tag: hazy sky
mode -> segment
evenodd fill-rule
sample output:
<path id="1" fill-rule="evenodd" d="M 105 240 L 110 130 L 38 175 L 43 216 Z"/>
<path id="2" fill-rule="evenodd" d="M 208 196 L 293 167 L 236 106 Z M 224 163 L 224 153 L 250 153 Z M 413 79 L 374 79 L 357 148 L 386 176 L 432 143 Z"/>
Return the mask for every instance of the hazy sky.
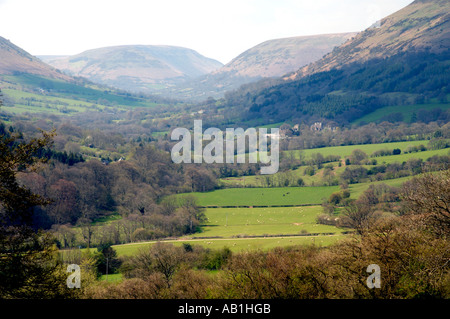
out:
<path id="1" fill-rule="evenodd" d="M 191 48 L 206 56 L 226 63 L 239 54 L 253 46 L 270 39 L 304 35 L 345 32 L 362 31 L 376 21 L 408 5 L 413 0 L 167 0 L 161 1 L 143 0 L 0 0 L 0 35 L 34 55 L 71 55 L 90 49 L 114 45 L 132 44 L 173 45 Z"/>

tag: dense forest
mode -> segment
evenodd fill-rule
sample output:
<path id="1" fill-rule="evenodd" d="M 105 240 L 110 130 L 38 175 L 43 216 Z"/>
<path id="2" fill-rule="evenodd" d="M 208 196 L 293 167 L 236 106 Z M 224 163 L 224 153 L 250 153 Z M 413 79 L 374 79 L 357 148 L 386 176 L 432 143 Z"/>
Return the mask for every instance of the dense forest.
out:
<path id="1" fill-rule="evenodd" d="M 447 96 L 450 92 L 448 87 L 450 70 L 447 62 L 450 57 L 450 53 L 446 52 L 439 54 L 431 54 L 427 52 L 415 53 L 408 52 L 400 53 L 385 59 L 373 58 L 364 63 L 354 63 L 335 69 L 310 75 L 297 80 L 278 80 L 275 85 L 263 81 L 258 84 L 244 86 L 233 92 L 228 92 L 223 103 L 224 107 L 229 108 L 237 107 L 242 110 L 240 116 L 245 121 L 267 122 L 271 120 L 278 122 L 290 119 L 311 124 L 315 121 L 334 121 L 340 124 L 347 124 L 383 106 L 394 105 L 422 104 L 434 97 L 443 103 L 447 102 Z M 448 121 L 448 112 L 443 112 L 432 120 Z"/>

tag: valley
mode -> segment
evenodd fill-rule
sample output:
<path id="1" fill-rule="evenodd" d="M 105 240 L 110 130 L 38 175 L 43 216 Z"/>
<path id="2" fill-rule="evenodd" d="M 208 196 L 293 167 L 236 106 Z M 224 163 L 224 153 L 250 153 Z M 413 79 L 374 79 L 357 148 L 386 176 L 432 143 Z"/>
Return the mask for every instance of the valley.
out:
<path id="1" fill-rule="evenodd" d="M 0 298 L 137 299 L 379 299 L 448 298 L 450 294 L 449 244 L 450 100 L 450 4 L 441 0 L 417 0 L 363 31 L 270 39 L 244 51 L 225 65 L 188 48 L 168 45 L 116 45 L 88 50 L 76 55 L 33 55 L 0 36 Z M 255 129 L 258 139 L 266 138 L 267 153 L 278 153 L 276 174 L 262 174 L 261 152 L 256 163 L 231 161 L 191 163 L 175 162 L 172 152 L 177 142 L 171 135 L 178 127 L 192 134 L 197 120 L 202 120 L 201 140 L 187 143 L 202 150 L 209 143 L 208 128 L 223 132 L 228 128 Z M 383 288 L 373 290 L 365 284 L 367 266 L 375 263 L 383 268 Z M 82 274 L 81 289 L 66 289 L 67 265 L 78 265 Z M 249 160 L 252 150 L 244 135 L 245 158 Z M 279 128 L 279 135 L 261 132 L 261 128 Z M 219 139 L 214 155 L 228 145 Z"/>

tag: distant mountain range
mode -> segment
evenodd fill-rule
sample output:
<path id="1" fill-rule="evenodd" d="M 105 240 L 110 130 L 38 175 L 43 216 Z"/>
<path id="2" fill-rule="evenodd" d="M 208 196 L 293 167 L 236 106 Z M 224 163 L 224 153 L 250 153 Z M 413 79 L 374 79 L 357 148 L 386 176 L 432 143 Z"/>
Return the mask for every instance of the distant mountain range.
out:
<path id="1" fill-rule="evenodd" d="M 220 62 L 203 56 L 193 50 L 176 46 L 144 45 L 123 45 L 89 50 L 73 56 L 38 56 L 42 60 L 56 68 L 70 75 L 83 77 L 93 82 L 135 92 L 149 93 L 214 71 L 222 66 Z"/>
<path id="2" fill-rule="evenodd" d="M 135 92 L 154 93 L 182 99 L 205 99 L 210 96 L 217 98 L 222 96 L 228 90 L 234 89 L 244 84 L 271 77 L 279 77 L 317 60 L 330 51 L 336 46 L 341 44 L 357 33 L 336 34 L 305 36 L 270 40 L 249 49 L 224 66 L 218 61 L 202 56 L 193 50 L 179 47 L 169 46 L 138 45 L 116 46 L 89 50 L 73 56 L 39 56 L 40 59 L 69 75 L 84 77 L 93 82 Z"/>
<path id="3" fill-rule="evenodd" d="M 226 91 L 237 89 L 240 85 L 258 81 L 265 78 L 279 77 L 317 60 L 333 50 L 333 48 L 343 43 L 357 34 L 355 33 L 341 33 L 339 34 L 330 34 L 307 36 L 301 36 L 269 40 L 247 50 L 222 67 L 210 73 L 198 78 L 179 84 L 173 88 L 164 91 L 164 93 L 181 98 L 204 99 L 208 97 L 221 98 Z"/>

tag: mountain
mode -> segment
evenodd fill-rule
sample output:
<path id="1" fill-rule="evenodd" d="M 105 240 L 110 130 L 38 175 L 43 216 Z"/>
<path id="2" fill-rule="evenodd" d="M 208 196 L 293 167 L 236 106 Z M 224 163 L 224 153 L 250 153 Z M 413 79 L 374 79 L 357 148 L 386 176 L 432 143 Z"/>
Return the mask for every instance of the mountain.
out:
<path id="1" fill-rule="evenodd" d="M 341 45 L 318 61 L 302 68 L 289 77 L 296 78 L 341 67 L 355 62 L 362 63 L 375 58 L 387 58 L 396 54 L 401 53 L 424 51 L 437 54 L 448 51 L 450 44 L 450 30 L 449 26 L 450 6 L 448 0 L 416 0 L 405 8 L 379 21 L 372 27 L 356 35 L 352 40 Z"/>
<path id="2" fill-rule="evenodd" d="M 203 56 L 193 50 L 174 46 L 140 45 L 123 45 L 89 50 L 73 56 L 62 57 L 40 56 L 44 61 L 66 73 L 71 75 L 84 77 L 94 82 L 134 92 L 150 93 L 163 87 L 168 87 L 180 82 L 212 72 L 222 66 L 220 62 Z"/>
<path id="3" fill-rule="evenodd" d="M 333 48 L 343 43 L 357 33 L 341 33 L 339 34 L 330 34 L 307 36 L 301 36 L 269 40 L 255 46 L 247 50 L 222 67 L 208 74 L 196 79 L 182 83 L 169 90 L 170 94 L 185 98 L 204 99 L 209 96 L 217 98 L 222 96 L 226 91 L 238 88 L 240 85 L 257 81 L 264 78 L 279 77 L 317 60 L 324 56 L 327 53 L 331 52 Z"/>
<path id="4" fill-rule="evenodd" d="M 450 2 L 442 0 L 416 0 L 408 6 L 381 20 L 372 27 L 361 32 L 320 59 L 267 85 L 243 87 L 228 96 L 222 107 L 227 107 L 227 113 L 245 121 L 260 123 L 291 121 L 310 123 L 316 121 L 349 123 L 384 106 L 409 105 L 427 103 L 447 103 L 450 92 L 450 9 Z"/>
<path id="5" fill-rule="evenodd" d="M 40 60 L 12 43 L 8 40 L 0 36 L 0 74 L 3 75 L 26 74 L 33 74 L 53 78 L 55 79 L 70 80 L 70 77 L 63 74 L 54 68 L 44 63 Z"/>
<path id="6" fill-rule="evenodd" d="M 56 116 L 73 116 L 79 113 L 81 118 L 85 112 L 98 112 L 105 116 L 118 116 L 117 114 L 127 112 L 130 108 L 141 107 L 151 107 L 163 105 L 176 105 L 175 101 L 157 96 L 153 96 L 141 94 L 134 94 L 93 83 L 83 78 L 76 78 L 65 74 L 40 60 L 4 38 L 0 37 L 0 98 L 1 102 L 0 113 L 0 120 L 9 121 L 16 114 L 40 114 L 45 117 Z M 89 121 L 88 117 L 83 121 Z"/>
<path id="7" fill-rule="evenodd" d="M 319 59 L 329 52 L 335 47 L 340 45 L 350 38 L 356 35 L 356 33 L 341 33 L 337 34 L 330 34 L 307 36 L 302 36 L 278 39 L 266 41 L 244 52 L 220 69 L 211 73 L 215 75 L 227 74 L 235 76 L 254 78 L 273 77 L 278 77 L 290 72 L 295 68 L 301 67 Z"/>

